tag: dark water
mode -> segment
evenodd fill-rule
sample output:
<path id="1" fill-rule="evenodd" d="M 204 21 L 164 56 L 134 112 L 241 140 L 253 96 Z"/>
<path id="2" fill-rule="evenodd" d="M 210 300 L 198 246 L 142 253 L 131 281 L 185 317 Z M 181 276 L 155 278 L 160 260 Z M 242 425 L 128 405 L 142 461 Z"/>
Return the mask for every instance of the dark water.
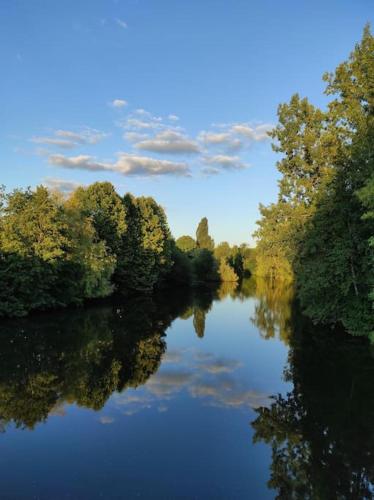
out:
<path id="1" fill-rule="evenodd" d="M 275 498 L 298 499 L 373 498 L 374 463 L 374 362 L 368 345 L 339 333 L 316 328 L 291 309 L 292 290 L 272 288 L 261 282 L 246 281 L 239 290 L 226 285 L 217 291 L 169 292 L 160 297 L 144 298 L 49 314 L 1 324 L 0 353 L 0 499 L 182 498 L 247 499 Z"/>

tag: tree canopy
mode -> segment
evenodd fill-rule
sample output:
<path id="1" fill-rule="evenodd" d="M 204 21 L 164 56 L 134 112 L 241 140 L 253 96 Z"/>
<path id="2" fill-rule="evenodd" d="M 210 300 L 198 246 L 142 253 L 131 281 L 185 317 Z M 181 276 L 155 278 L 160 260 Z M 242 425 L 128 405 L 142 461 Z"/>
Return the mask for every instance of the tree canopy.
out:
<path id="1" fill-rule="evenodd" d="M 373 314 L 374 252 L 373 244 L 374 222 L 372 211 L 374 163 L 373 147 L 374 139 L 374 40 L 367 25 L 364 31 L 361 43 L 357 45 L 347 61 L 339 65 L 334 73 L 326 74 L 323 79 L 327 82 L 326 95 L 332 99 L 324 112 L 295 94 L 289 103 L 280 105 L 278 111 L 279 123 L 270 134 L 274 141 L 273 149 L 283 155 L 277 166 L 282 176 L 279 183 L 278 201 L 267 207 L 260 206 L 261 217 L 255 235 L 258 239 L 256 273 L 271 280 L 295 281 L 298 295 L 306 313 L 316 321 L 333 323 L 341 321 L 352 334 L 374 337 L 372 318 Z"/>

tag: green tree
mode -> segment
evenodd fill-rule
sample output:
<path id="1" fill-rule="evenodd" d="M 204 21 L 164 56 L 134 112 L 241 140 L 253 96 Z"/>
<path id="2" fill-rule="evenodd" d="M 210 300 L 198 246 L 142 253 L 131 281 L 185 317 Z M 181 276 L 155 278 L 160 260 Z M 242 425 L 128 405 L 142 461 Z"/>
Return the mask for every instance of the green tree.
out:
<path id="1" fill-rule="evenodd" d="M 349 60 L 338 66 L 334 74 L 325 75 L 325 79 L 328 83 L 326 93 L 335 97 L 329 104 L 331 126 L 340 141 L 340 154 L 334 164 L 334 176 L 318 202 L 316 212 L 307 227 L 307 231 L 295 266 L 297 277 L 298 292 L 306 312 L 316 321 L 331 322 L 341 321 L 350 332 L 357 335 L 368 335 L 374 340 L 372 325 L 373 308 L 369 298 L 374 282 L 373 249 L 369 244 L 374 232 L 374 219 L 365 216 L 365 207 L 357 197 L 357 193 L 366 200 L 365 193 L 370 194 L 370 185 L 374 169 L 373 144 L 374 140 L 374 40 L 367 26 L 361 42 L 352 53 Z"/>
<path id="2" fill-rule="evenodd" d="M 201 249 L 214 250 L 214 240 L 209 236 L 208 220 L 205 216 L 204 218 L 202 218 L 198 226 L 196 233 L 196 239 L 197 247 Z"/>
<path id="3" fill-rule="evenodd" d="M 219 282 L 218 264 L 211 251 L 206 249 L 203 249 L 195 251 L 192 262 L 193 284 L 202 284 L 212 282 Z"/>
<path id="4" fill-rule="evenodd" d="M 117 267 L 116 279 L 121 290 L 152 290 L 158 281 L 166 277 L 172 266 L 172 241 L 165 214 L 162 208 L 151 198 L 142 197 L 136 198 L 128 194 L 124 198 L 127 216 L 127 230 L 122 239 L 119 263 Z"/>
<path id="5" fill-rule="evenodd" d="M 373 337 L 371 319 L 373 311 L 370 299 L 374 280 L 373 249 L 370 244 L 373 233 L 373 219 L 365 216 L 365 188 L 370 193 L 370 182 L 374 169 L 373 151 L 374 135 L 374 86 L 374 40 L 367 26 L 362 39 L 350 56 L 349 60 L 339 65 L 335 72 L 324 76 L 327 85 L 326 94 L 333 97 L 326 111 L 321 111 L 297 95 L 293 96 L 289 104 L 282 104 L 278 109 L 279 123 L 270 135 L 276 140 L 273 149 L 284 155 L 277 165 L 282 176 L 279 185 L 278 201 L 268 207 L 259 207 L 262 217 L 255 235 L 258 239 L 256 274 L 272 279 L 290 281 L 296 276 L 297 293 L 305 310 L 315 321 L 328 322 L 342 322 L 351 333 Z M 364 204 L 357 198 L 364 196 Z"/>
<path id="6" fill-rule="evenodd" d="M 63 206 L 56 197 L 51 195 L 46 188 L 39 186 L 34 192 L 29 189 L 25 191 L 17 190 L 3 197 L 0 224 L 0 273 L 2 284 L 0 295 L 0 315 L 23 315 L 34 309 L 43 309 L 54 306 L 63 305 L 79 300 L 79 291 L 74 280 L 78 281 L 81 274 L 80 270 L 67 260 L 72 243 L 69 237 L 68 225 Z"/>
<path id="7" fill-rule="evenodd" d="M 224 241 L 217 245 L 214 249 L 214 255 L 219 262 L 222 258 L 223 259 L 227 260 L 232 254 L 232 250 L 228 242 Z"/>
<path id="8" fill-rule="evenodd" d="M 219 268 L 219 275 L 222 282 L 236 282 L 240 279 L 239 278 L 232 266 L 226 262 L 226 261 L 223 257 L 220 261 Z"/>
<path id="9" fill-rule="evenodd" d="M 187 235 L 179 237 L 176 241 L 176 244 L 179 249 L 184 252 L 189 252 L 195 249 L 196 249 L 196 241 L 191 237 Z"/>
<path id="10" fill-rule="evenodd" d="M 126 221 L 126 210 L 121 198 L 116 192 L 113 185 L 108 182 L 97 182 L 87 187 L 79 187 L 75 190 L 68 203 L 73 207 L 82 211 L 85 216 L 91 219 L 99 240 L 104 241 L 111 254 L 115 256 L 119 253 L 123 235 L 125 234 L 127 226 Z"/>

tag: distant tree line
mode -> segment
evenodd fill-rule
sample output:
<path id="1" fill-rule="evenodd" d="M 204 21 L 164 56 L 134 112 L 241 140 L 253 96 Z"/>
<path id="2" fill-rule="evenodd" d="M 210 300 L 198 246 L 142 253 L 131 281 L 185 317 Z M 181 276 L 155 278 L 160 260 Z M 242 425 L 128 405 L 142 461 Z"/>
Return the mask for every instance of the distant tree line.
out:
<path id="1" fill-rule="evenodd" d="M 260 206 L 261 217 L 256 234 L 258 241 L 256 252 L 256 274 L 268 279 L 295 283 L 298 297 L 305 312 L 316 322 L 329 323 L 342 323 L 351 334 L 368 336 L 374 342 L 374 171 L 374 40 L 368 25 L 364 31 L 361 42 L 357 45 L 347 61 L 339 65 L 334 73 L 323 75 L 327 85 L 325 94 L 332 97 L 325 111 L 315 107 L 305 98 L 294 95 L 288 104 L 281 104 L 278 109 L 279 123 L 270 134 L 274 140 L 273 149 L 283 155 L 277 166 L 281 174 L 278 201 L 268 206 Z"/>
<path id="2" fill-rule="evenodd" d="M 171 235 L 164 210 L 151 197 L 135 197 L 130 194 L 121 197 L 109 182 L 98 182 L 86 187 L 79 187 L 67 198 L 40 185 L 34 190 L 15 190 L 8 194 L 3 187 L 0 191 L 0 316 L 23 316 L 34 310 L 41 310 L 81 303 L 85 300 L 110 296 L 114 291 L 128 294 L 152 292 L 157 288 L 167 285 L 180 286 L 193 286 L 225 280 L 237 282 L 244 268 L 237 249 L 219 260 L 214 255 L 214 240 L 209 236 L 207 219 L 202 219 L 197 230 L 197 240 L 189 247 L 178 246 Z"/>
<path id="3" fill-rule="evenodd" d="M 191 279 L 193 283 L 198 284 L 204 281 L 204 277 L 209 276 L 210 281 L 237 282 L 246 276 L 250 276 L 254 272 L 255 264 L 255 249 L 251 248 L 246 244 L 230 246 L 228 242 L 223 242 L 215 246 L 214 241 L 209 234 L 209 227 L 207 218 L 203 217 L 199 223 L 196 232 L 196 239 L 186 235 L 182 236 L 176 240 L 177 249 L 182 252 L 187 268 L 189 265 Z"/>

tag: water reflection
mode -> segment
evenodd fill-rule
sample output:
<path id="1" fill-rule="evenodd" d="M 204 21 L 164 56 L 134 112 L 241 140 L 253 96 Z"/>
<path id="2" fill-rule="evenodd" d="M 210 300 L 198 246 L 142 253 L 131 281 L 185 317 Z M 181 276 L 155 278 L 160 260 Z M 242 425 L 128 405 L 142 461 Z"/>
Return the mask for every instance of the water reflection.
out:
<path id="1" fill-rule="evenodd" d="M 164 355 L 162 368 L 151 376 L 142 388 L 135 391 L 130 390 L 114 396 L 115 410 L 119 409 L 121 413 L 129 416 L 147 408 L 156 407 L 161 411 L 167 411 L 169 403 L 182 392 L 195 399 L 200 399 L 207 406 L 234 408 L 256 408 L 271 403 L 267 395 L 249 388 L 247 383 L 237 372 L 243 366 L 240 361 L 226 357 L 218 357 L 214 354 L 201 351 L 194 348 L 179 350 L 174 350 Z"/>
<path id="2" fill-rule="evenodd" d="M 65 402 L 100 411 L 113 393 L 121 393 L 114 398 L 122 405 L 130 403 L 127 414 L 149 406 L 156 396 L 170 396 L 188 384 L 191 397 L 211 397 L 210 404 L 238 406 L 248 405 L 253 407 L 266 400 L 266 396 L 239 386 L 227 377 L 237 366 L 236 360 L 207 358 L 203 364 L 200 353 L 166 352 L 165 332 L 177 316 L 184 320 L 192 317 L 194 330 L 199 338 L 204 338 L 206 317 L 211 309 L 213 300 L 222 300 L 228 297 L 242 301 L 258 291 L 251 280 L 245 282 L 240 286 L 234 283 L 224 283 L 216 290 L 212 289 L 172 292 L 162 296 L 135 298 L 122 303 L 112 303 L 81 310 L 72 309 L 67 311 L 40 315 L 25 319 L 2 323 L 0 341 L 0 413 L 3 430 L 12 422 L 18 427 L 32 429 L 39 422 L 45 421 L 50 414 L 62 414 Z M 179 368 L 184 366 L 184 372 L 157 373 L 162 359 L 165 365 L 174 363 Z M 144 385 L 147 381 L 146 394 L 140 402 L 126 390 Z M 215 380 L 206 379 L 209 374 L 215 376 Z M 108 424 L 109 420 L 104 418 L 103 423 Z"/>
<path id="3" fill-rule="evenodd" d="M 255 431 L 254 442 L 262 441 L 271 446 L 272 454 L 269 487 L 277 490 L 278 499 L 370 499 L 374 498 L 374 392 L 372 386 L 372 377 L 374 373 L 374 363 L 368 345 L 341 332 L 334 332 L 321 328 L 317 329 L 300 316 L 293 318 L 293 334 L 290 340 L 289 365 L 285 375 L 293 384 L 293 390 L 284 396 L 276 395 L 270 407 L 258 408 L 257 418 L 251 423 Z"/>
<path id="4" fill-rule="evenodd" d="M 257 300 L 254 317 L 250 319 L 259 330 L 263 338 L 267 339 L 277 337 L 287 345 L 292 331 L 292 323 L 291 316 L 292 312 L 293 294 L 294 294 L 292 286 L 282 283 L 273 282 L 264 279 L 258 278 L 253 284 L 255 288 L 255 295 Z"/>
<path id="5" fill-rule="evenodd" d="M 146 297 L 94 306 L 86 309 L 39 315 L 26 319 L 2 323 L 0 339 L 0 413 L 2 430 L 6 431 L 10 425 L 31 429 L 52 415 L 64 415 L 66 406 L 72 404 L 99 411 L 94 418 L 107 431 L 114 428 L 120 418 L 139 423 L 139 433 L 143 432 L 141 417 L 148 408 L 164 419 L 168 426 L 179 427 L 174 415 L 167 420 L 170 410 L 181 404 L 185 412 L 195 415 L 195 422 L 205 419 L 208 411 L 226 412 L 213 414 L 217 426 L 236 421 L 228 442 L 244 440 L 235 414 L 252 421 L 250 430 L 244 423 L 246 435 L 252 430 L 254 443 L 266 443 L 271 452 L 270 471 L 264 460 L 269 488 L 275 490 L 278 498 L 290 499 L 374 498 L 374 396 L 371 386 L 374 362 L 367 345 L 351 337 L 314 327 L 294 311 L 292 289 L 251 279 L 239 284 L 224 284 L 217 290 L 210 289 L 163 292 L 162 297 Z M 165 332 L 177 318 L 177 334 L 196 331 L 183 342 L 166 342 Z M 286 392 L 284 381 L 277 386 L 273 380 L 261 383 L 275 367 L 270 363 L 279 364 L 274 373 L 280 380 L 282 369 L 290 391 Z M 284 357 L 278 356 L 279 346 L 288 346 L 288 361 L 284 367 Z M 245 318 L 244 328 L 235 336 L 238 326 L 236 313 Z M 229 300 L 218 315 L 212 303 Z M 210 313 L 215 320 L 213 329 L 207 319 Z M 191 440 L 197 431 L 195 423 L 190 430 Z M 251 458 L 257 457 L 257 446 L 253 446 Z M 255 341 L 245 342 L 252 335 L 256 336 Z"/>
<path id="6" fill-rule="evenodd" d="M 0 340 L 0 414 L 3 427 L 12 421 L 19 427 L 33 428 L 37 422 L 44 421 L 48 416 L 65 402 L 99 410 L 114 391 L 122 391 L 127 388 L 140 386 L 157 370 L 166 347 L 164 333 L 175 317 L 183 312 L 189 300 L 188 295 L 174 297 L 161 304 L 150 298 L 135 299 L 122 304 L 108 305 L 83 310 L 72 310 L 2 324 Z"/>

